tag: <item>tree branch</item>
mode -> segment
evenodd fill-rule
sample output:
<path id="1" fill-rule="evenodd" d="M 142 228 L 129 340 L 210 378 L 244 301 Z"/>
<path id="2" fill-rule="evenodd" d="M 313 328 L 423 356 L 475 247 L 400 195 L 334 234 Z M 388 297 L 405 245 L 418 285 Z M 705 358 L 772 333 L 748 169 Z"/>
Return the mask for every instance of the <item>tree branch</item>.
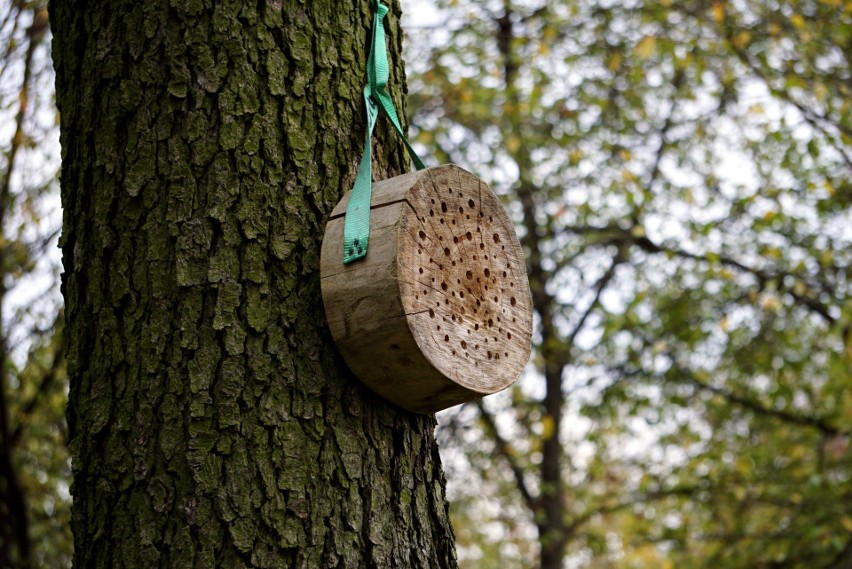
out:
<path id="1" fill-rule="evenodd" d="M 825 418 L 798 414 L 765 406 L 759 402 L 737 394 L 725 389 L 708 384 L 698 379 L 690 371 L 677 367 L 677 371 L 683 374 L 687 382 L 699 388 L 720 396 L 729 401 L 760 415 L 775 418 L 787 423 L 814 428 L 825 435 L 832 436 L 849 434 L 829 423 Z"/>
<path id="2" fill-rule="evenodd" d="M 769 281 L 777 281 L 782 287 L 784 277 L 790 277 L 804 281 L 805 279 L 793 273 L 785 271 L 779 271 L 773 274 L 757 268 L 749 266 L 737 260 L 727 256 L 714 254 L 715 261 L 711 260 L 709 254 L 697 254 L 682 250 L 671 246 L 658 244 L 652 241 L 640 232 L 635 232 L 634 228 L 626 229 L 614 224 L 602 227 L 588 226 L 566 226 L 565 230 L 580 234 L 592 234 L 596 233 L 611 236 L 602 243 L 616 244 L 630 243 L 649 253 L 660 253 L 669 254 L 677 257 L 709 263 L 717 262 L 725 266 L 754 275 L 762 285 Z M 816 313 L 831 325 L 837 319 L 830 314 L 829 307 L 813 298 L 797 292 L 791 287 L 785 287 L 781 289 L 788 294 L 798 302 Z"/>
<path id="3" fill-rule="evenodd" d="M 518 463 L 508 443 L 499 433 L 495 422 L 492 416 L 485 408 L 481 400 L 476 400 L 476 406 L 486 426 L 486 430 L 493 440 L 498 454 L 504 458 L 508 464 L 514 476 L 518 490 L 527 506 L 531 512 L 535 513 L 538 507 L 538 499 L 532 495 L 526 483 L 523 470 Z"/>

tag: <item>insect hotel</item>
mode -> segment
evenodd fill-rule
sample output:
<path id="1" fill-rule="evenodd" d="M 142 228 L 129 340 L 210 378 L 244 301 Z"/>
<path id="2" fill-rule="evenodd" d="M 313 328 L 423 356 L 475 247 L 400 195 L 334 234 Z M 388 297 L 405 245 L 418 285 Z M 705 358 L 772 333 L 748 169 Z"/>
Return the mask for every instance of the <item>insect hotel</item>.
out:
<path id="1" fill-rule="evenodd" d="M 497 197 L 481 179 L 455 165 L 443 165 L 373 183 L 370 207 L 369 251 L 363 259 L 344 265 L 344 218 L 351 192 L 336 206 L 326 228 L 321 257 L 321 287 L 328 322 L 335 342 L 350 369 L 366 386 L 390 402 L 414 412 L 433 412 L 505 389 L 517 380 L 528 360 L 531 348 L 532 308 L 523 254 L 511 222 Z"/>

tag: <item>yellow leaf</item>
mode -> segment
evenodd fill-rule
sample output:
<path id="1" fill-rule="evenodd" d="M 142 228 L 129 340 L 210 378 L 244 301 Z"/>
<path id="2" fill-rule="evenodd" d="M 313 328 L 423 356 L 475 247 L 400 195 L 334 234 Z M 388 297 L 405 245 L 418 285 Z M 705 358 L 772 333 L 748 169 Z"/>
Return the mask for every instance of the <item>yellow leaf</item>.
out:
<path id="1" fill-rule="evenodd" d="M 583 153 L 578 149 L 574 149 L 570 151 L 568 156 L 569 160 L 569 165 L 574 166 L 578 165 L 582 159 Z"/>
<path id="2" fill-rule="evenodd" d="M 714 2 L 712 5 L 713 18 L 717 23 L 721 23 L 725 17 L 725 5 L 721 2 Z"/>
<path id="3" fill-rule="evenodd" d="M 762 303 L 762 307 L 765 311 L 770 312 L 776 312 L 780 309 L 781 305 L 780 301 L 775 295 L 770 295 L 765 297 Z"/>
<path id="4" fill-rule="evenodd" d="M 725 316 L 720 320 L 719 325 L 720 327 L 723 332 L 727 332 L 729 327 L 729 321 L 728 316 Z"/>
<path id="5" fill-rule="evenodd" d="M 636 54 L 642 59 L 647 59 L 653 56 L 656 51 L 656 39 L 652 36 L 645 36 L 637 45 L 635 49 Z"/>
<path id="6" fill-rule="evenodd" d="M 607 66 L 610 71 L 616 71 L 620 66 L 623 58 L 620 52 L 614 52 L 610 57 Z"/>
<path id="7" fill-rule="evenodd" d="M 522 144 L 520 137 L 514 135 L 510 135 L 505 142 L 507 150 L 511 153 L 517 152 L 520 148 Z"/>
<path id="8" fill-rule="evenodd" d="M 735 36 L 732 40 L 733 45 L 738 48 L 741 49 L 747 46 L 751 38 L 751 34 L 747 31 L 743 31 Z"/>
<path id="9" fill-rule="evenodd" d="M 554 436 L 556 431 L 554 417 L 553 419 L 552 415 L 547 414 L 542 417 L 542 435 L 545 440 L 549 440 Z"/>
<path id="10" fill-rule="evenodd" d="M 847 532 L 852 532 L 852 517 L 846 516 L 841 517 L 841 522 L 844 528 Z"/>
<path id="11" fill-rule="evenodd" d="M 814 85 L 814 94 L 817 99 L 819 103 L 824 103 L 826 99 L 828 94 L 828 90 L 826 86 L 823 82 L 819 81 Z"/>
<path id="12" fill-rule="evenodd" d="M 782 252 L 779 248 L 775 247 L 771 247 L 766 250 L 766 256 L 773 259 L 781 259 L 783 256 Z"/>
<path id="13" fill-rule="evenodd" d="M 794 27 L 799 29 L 803 28 L 806 24 L 805 19 L 799 14 L 794 14 L 789 18 Z"/>

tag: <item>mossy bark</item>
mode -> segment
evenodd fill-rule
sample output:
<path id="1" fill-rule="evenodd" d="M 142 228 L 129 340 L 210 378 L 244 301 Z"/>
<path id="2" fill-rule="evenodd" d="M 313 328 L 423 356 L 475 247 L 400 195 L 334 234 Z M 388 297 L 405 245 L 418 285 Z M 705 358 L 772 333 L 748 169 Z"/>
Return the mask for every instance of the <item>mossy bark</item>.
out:
<path id="1" fill-rule="evenodd" d="M 326 218 L 353 180 L 365 129 L 361 95 L 370 19 L 370 2 L 333 0 L 248 2 L 198 0 L 93 2 L 62 0 L 51 5 L 62 149 L 63 253 L 70 387 L 68 417 L 74 480 L 73 525 L 76 567 L 424 567 L 455 567 L 456 561 L 432 416 L 418 416 L 393 408 L 363 389 L 341 363 L 324 322 L 319 283 L 319 250 Z M 375 157 L 378 176 L 398 175 L 406 161 L 401 147 L 383 123 Z M 388 26 L 393 86 L 401 85 L 399 6 L 394 0 Z"/>

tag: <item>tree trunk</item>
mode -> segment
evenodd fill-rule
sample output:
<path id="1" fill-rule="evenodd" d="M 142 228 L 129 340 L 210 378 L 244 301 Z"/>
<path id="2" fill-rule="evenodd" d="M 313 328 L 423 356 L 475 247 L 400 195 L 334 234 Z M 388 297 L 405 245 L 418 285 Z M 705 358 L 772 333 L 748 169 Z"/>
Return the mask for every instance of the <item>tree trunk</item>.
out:
<path id="1" fill-rule="evenodd" d="M 365 130 L 362 97 L 371 3 L 334 0 L 244 2 L 173 0 L 91 2 L 64 0 L 51 5 L 59 108 L 61 112 L 64 292 L 67 309 L 70 447 L 73 460 L 75 567 L 455 567 L 456 561 L 432 417 L 394 409 L 362 388 L 343 365 L 324 322 L 319 283 L 320 241 L 327 216 L 353 181 Z M 381 122 L 375 168 L 385 177 L 400 174 L 406 159 L 386 124 Z M 393 85 L 402 84 L 398 1 L 393 1 L 389 28 Z"/>

